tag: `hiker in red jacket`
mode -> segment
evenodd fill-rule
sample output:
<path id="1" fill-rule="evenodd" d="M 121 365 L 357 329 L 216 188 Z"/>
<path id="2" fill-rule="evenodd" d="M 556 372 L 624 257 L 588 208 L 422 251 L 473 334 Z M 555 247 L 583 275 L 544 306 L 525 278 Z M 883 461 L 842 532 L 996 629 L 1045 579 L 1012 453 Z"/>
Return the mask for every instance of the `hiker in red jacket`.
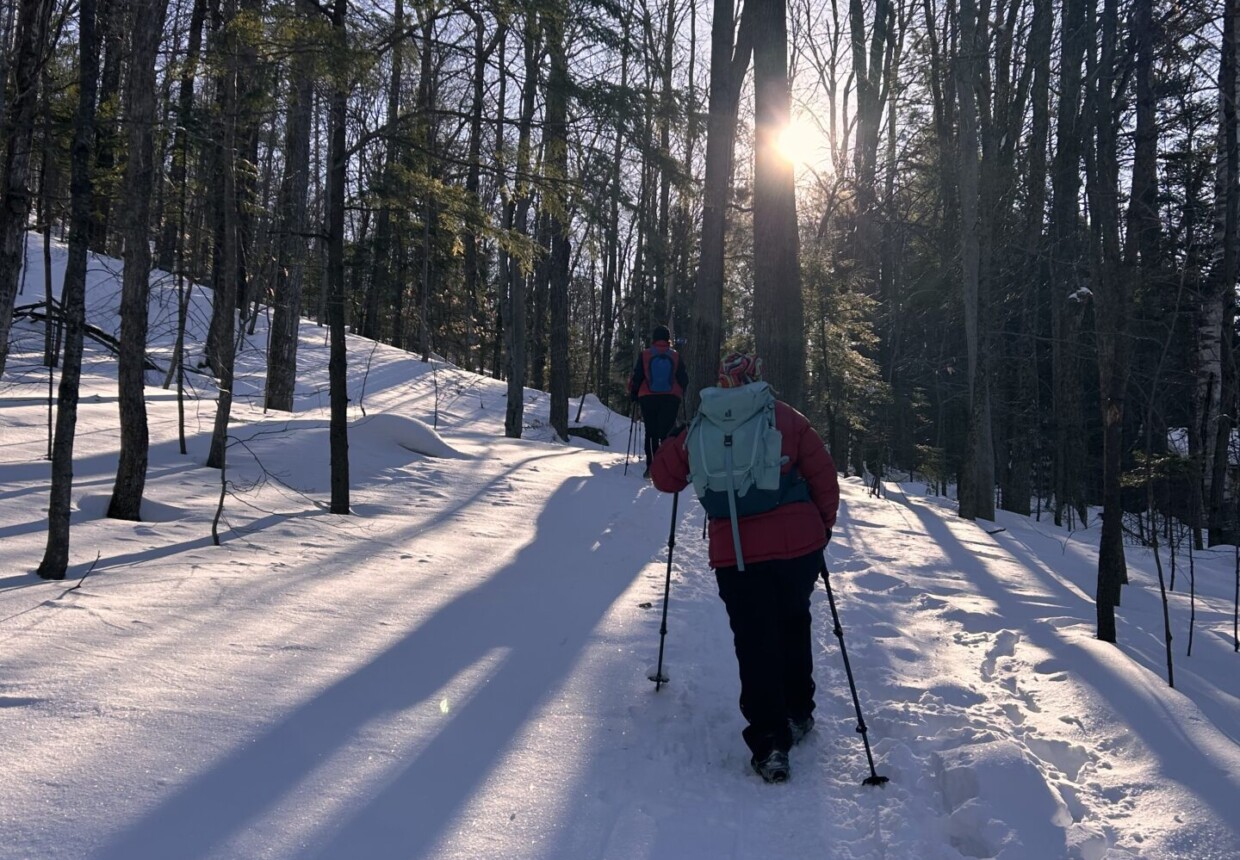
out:
<path id="1" fill-rule="evenodd" d="M 752 753 L 751 765 L 767 782 L 782 782 L 789 777 L 788 751 L 813 728 L 814 692 L 809 600 L 821 568 L 822 553 L 831 536 L 839 503 L 839 487 L 834 461 L 807 418 L 783 401 L 774 401 L 774 422 L 781 436 L 780 488 L 773 509 L 737 517 L 738 541 L 730 516 L 709 517 L 709 564 L 714 570 L 733 633 L 741 684 L 740 709 L 748 724 L 742 734 Z M 691 482 L 688 429 L 670 437 L 658 450 L 650 473 L 655 486 L 665 492 L 679 492 Z M 720 365 L 719 388 L 733 388 L 760 382 L 761 360 L 745 354 L 732 354 Z M 736 558 L 739 545 L 744 559 Z"/>
<path id="2" fill-rule="evenodd" d="M 649 477 L 653 455 L 674 425 L 688 381 L 687 372 L 679 354 L 670 344 L 671 337 L 667 326 L 659 325 L 652 330 L 651 343 L 638 357 L 628 386 L 630 400 L 639 404 L 645 429 L 645 450 L 646 466 L 643 477 Z"/>

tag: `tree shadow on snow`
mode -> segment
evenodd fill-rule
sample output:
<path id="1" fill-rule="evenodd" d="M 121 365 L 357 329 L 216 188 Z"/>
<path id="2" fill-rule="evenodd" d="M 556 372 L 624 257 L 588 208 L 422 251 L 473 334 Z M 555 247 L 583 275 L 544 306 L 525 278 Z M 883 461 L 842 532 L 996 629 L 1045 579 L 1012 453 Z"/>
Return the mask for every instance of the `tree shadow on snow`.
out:
<path id="1" fill-rule="evenodd" d="M 1235 775 L 1227 772 L 1219 757 L 1198 742 L 1198 735 L 1185 732 L 1156 738 L 1151 735 L 1176 719 L 1173 708 L 1159 696 L 1175 697 L 1181 694 L 1167 691 L 1154 673 L 1117 672 L 1115 666 L 1105 658 L 1105 648 L 1116 647 L 1130 660 L 1132 646 L 1121 641 L 1118 646 L 1073 647 L 1071 673 L 1076 681 L 1090 686 L 1121 715 L 1135 735 L 1148 738 L 1147 751 L 1156 758 L 1161 775 L 1184 786 L 1203 806 L 1210 808 L 1221 822 L 1234 821 L 1234 804 L 1224 798 L 1235 796 Z M 1008 535 L 996 535 L 988 544 L 1004 550 L 1033 577 L 1019 592 L 977 560 L 978 553 L 937 515 L 906 499 L 903 503 L 919 517 L 927 532 L 960 571 L 977 571 L 981 575 L 971 578 L 981 595 L 996 602 L 998 618 L 1011 620 L 1024 639 L 1054 655 L 1066 652 L 1064 637 L 1053 625 L 1023 622 L 1060 613 L 1093 622 L 1096 610 L 1090 598 L 1050 568 L 1018 540 Z M 986 540 L 978 523 L 979 542 Z M 1042 593 L 1028 585 L 1043 585 Z M 1048 599 L 1057 603 L 1048 609 Z"/>
<path id="2" fill-rule="evenodd" d="M 632 570 L 617 569 L 614 558 L 600 568 L 597 537 L 624 515 L 618 506 L 634 500 L 617 498 L 613 483 L 576 476 L 558 486 L 534 524 L 535 537 L 508 566 L 446 604 L 368 664 L 330 686 L 190 782 L 121 831 L 92 856 L 101 860 L 176 857 L 185 860 L 209 856 L 267 815 L 337 753 L 356 742 L 374 720 L 393 717 L 427 701 L 451 681 L 501 648 L 506 654 L 476 690 L 412 756 L 398 761 L 362 804 L 332 813 L 332 823 L 321 822 L 309 855 L 325 857 L 405 858 L 423 856 L 441 837 L 551 693 L 561 685 L 598 622 L 641 570 L 640 553 L 632 555 Z"/>

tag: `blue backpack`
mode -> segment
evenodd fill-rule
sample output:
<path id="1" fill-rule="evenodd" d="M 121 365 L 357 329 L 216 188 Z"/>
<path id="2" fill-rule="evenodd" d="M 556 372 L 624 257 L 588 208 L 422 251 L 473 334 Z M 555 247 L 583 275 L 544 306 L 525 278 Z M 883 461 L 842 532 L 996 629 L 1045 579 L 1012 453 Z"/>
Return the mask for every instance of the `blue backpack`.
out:
<path id="1" fill-rule="evenodd" d="M 649 360 L 648 388 L 651 393 L 670 393 L 674 391 L 675 373 L 675 360 L 670 349 L 652 348 Z"/>

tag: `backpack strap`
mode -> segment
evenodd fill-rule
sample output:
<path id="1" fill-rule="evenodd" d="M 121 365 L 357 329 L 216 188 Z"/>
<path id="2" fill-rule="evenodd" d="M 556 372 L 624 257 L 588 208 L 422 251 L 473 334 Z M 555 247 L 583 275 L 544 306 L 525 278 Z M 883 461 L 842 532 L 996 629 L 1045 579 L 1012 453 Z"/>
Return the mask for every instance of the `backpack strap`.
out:
<path id="1" fill-rule="evenodd" d="M 728 489 L 727 494 L 734 547 L 738 571 L 745 570 L 741 547 L 734 480 L 733 441 L 731 433 L 724 435 L 725 462 L 727 470 Z"/>

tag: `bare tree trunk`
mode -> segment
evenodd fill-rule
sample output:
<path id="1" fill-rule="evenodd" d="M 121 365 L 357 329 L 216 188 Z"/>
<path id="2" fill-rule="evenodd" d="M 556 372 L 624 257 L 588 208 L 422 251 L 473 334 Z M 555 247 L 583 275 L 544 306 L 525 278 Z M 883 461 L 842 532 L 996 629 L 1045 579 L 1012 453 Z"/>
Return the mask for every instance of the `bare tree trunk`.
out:
<path id="1" fill-rule="evenodd" d="M 469 205 L 476 206 L 480 214 L 483 206 L 479 196 L 481 170 L 482 132 L 482 119 L 485 106 L 484 93 L 487 61 L 498 43 L 498 35 L 488 46 L 485 41 L 485 20 L 481 13 L 466 5 L 464 9 L 470 16 L 474 25 L 473 70 L 465 189 Z M 481 371 L 483 364 L 480 339 L 476 331 L 479 315 L 479 294 L 482 279 L 476 227 L 467 221 L 463 233 L 463 261 L 467 308 L 466 324 L 465 365 L 468 370 Z"/>
<path id="2" fill-rule="evenodd" d="M 225 35 L 225 27 L 237 16 L 236 0 L 225 0 L 223 19 L 212 29 L 219 42 L 217 48 L 222 55 L 222 70 L 217 78 L 219 115 L 215 128 L 218 135 L 215 156 L 215 174 L 219 182 L 219 195 L 214 204 L 216 223 L 213 281 L 214 286 L 211 331 L 214 335 L 214 344 L 209 336 L 207 348 L 210 361 L 217 378 L 219 394 L 210 447 L 206 463 L 209 468 L 225 470 L 228 428 L 231 412 L 234 379 L 237 271 L 239 253 L 236 175 L 238 52 L 231 34 Z"/>
<path id="3" fill-rule="evenodd" d="M 544 194 L 550 211 L 551 252 L 549 261 L 550 351 L 550 424 L 562 440 L 568 441 L 569 359 L 568 305 L 570 253 L 569 235 L 567 107 L 570 82 L 564 38 L 568 6 L 567 2 L 559 2 L 542 18 L 550 62 L 544 131 L 546 150 L 546 173 L 552 185 Z"/>
<path id="4" fill-rule="evenodd" d="M 881 269 L 877 198 L 877 153 L 884 105 L 887 95 L 884 85 L 884 55 L 892 35 L 892 12 L 890 0 L 878 0 L 874 3 L 873 22 L 867 45 L 865 5 L 861 0 L 849 0 L 849 15 L 853 68 L 856 80 L 856 135 L 853 161 L 856 187 L 856 224 L 854 256 L 859 264 L 863 279 L 877 285 Z"/>
<path id="5" fill-rule="evenodd" d="M 1235 0 L 1225 0 L 1220 70 L 1219 125 L 1215 175 L 1213 254 L 1202 291 L 1202 315 L 1198 330 L 1198 380 L 1196 398 L 1196 427 L 1200 428 L 1203 493 L 1212 543 L 1223 540 L 1224 496 L 1228 463 L 1227 443 L 1233 421 L 1225 405 L 1233 401 L 1226 394 L 1235 384 L 1230 378 L 1232 338 L 1240 236 L 1240 129 L 1237 101 L 1240 96 L 1240 35 L 1237 31 L 1240 6 Z"/>
<path id="6" fill-rule="evenodd" d="M 793 168 L 778 150 L 778 135 L 789 124 L 790 106 L 787 55 L 787 0 L 757 0 L 760 8 L 755 20 L 753 42 L 755 105 L 754 230 L 754 324 L 756 347 L 764 362 L 764 375 L 779 392 L 782 400 L 801 407 L 805 358 L 804 315 L 801 288 L 798 229 Z"/>
<path id="7" fill-rule="evenodd" d="M 1039 358 L 1038 311 L 1045 299 L 1046 268 L 1044 262 L 1045 248 L 1043 227 L 1047 174 L 1047 147 L 1050 118 L 1049 102 L 1053 11 L 1050 0 L 1035 0 L 1027 56 L 1033 68 L 1031 93 L 1032 125 L 1027 147 L 1026 187 L 1028 198 L 1023 238 L 1025 259 L 1022 269 L 1027 287 L 1020 292 L 1020 338 L 1015 348 L 1017 405 L 1012 419 L 1011 466 L 1002 494 L 1003 509 L 1027 516 L 1031 513 L 1030 502 L 1033 490 L 1033 462 L 1040 450 L 1041 395 L 1038 374 Z"/>
<path id="8" fill-rule="evenodd" d="M 1084 306 L 1079 275 L 1079 215 L 1080 193 L 1082 64 L 1087 36 L 1085 25 L 1086 0 L 1064 0 L 1063 9 L 1056 144 L 1052 173 L 1053 202 L 1049 243 L 1055 436 L 1054 487 L 1055 499 L 1054 522 L 1064 526 L 1064 510 L 1074 511 L 1084 525 L 1085 513 L 1084 484 L 1086 444 L 1080 398 L 1079 333 Z"/>
<path id="9" fill-rule="evenodd" d="M 687 369 L 691 382 L 684 398 L 690 415 L 696 411 L 696 397 L 701 390 L 714 384 L 723 342 L 723 291 L 727 210 L 732 181 L 733 159 L 740 87 L 748 67 L 753 47 L 754 4 L 746 4 L 734 43 L 734 3 L 730 0 L 715 0 L 712 19 L 711 58 L 702 218 L 702 234 L 699 252 L 699 265 L 692 308 L 692 325 L 689 339 Z"/>
<path id="10" fill-rule="evenodd" d="M 396 204 L 396 171 L 400 156 L 398 147 L 399 129 L 393 127 L 386 136 L 386 148 L 379 187 L 379 207 L 376 218 L 372 275 L 366 290 L 361 329 L 362 336 L 374 340 L 380 337 L 379 316 L 381 303 L 387 299 L 391 281 L 392 209 Z M 403 0 L 395 0 L 393 16 L 393 38 L 391 68 L 387 107 L 387 122 L 394 123 L 401 109 L 400 90 L 403 71 L 404 13 Z"/>
<path id="11" fill-rule="evenodd" d="M 274 306 L 270 332 L 266 389 L 266 408 L 292 412 L 296 383 L 298 337 L 301 318 L 303 283 L 308 246 L 305 235 L 307 224 L 307 193 L 309 182 L 311 115 L 313 107 L 314 60 L 309 43 L 298 43 L 292 65 L 285 125 L 285 166 L 279 194 L 280 256 L 276 271 L 273 301 Z M 299 0 L 299 15 L 309 23 L 318 13 L 311 0 Z"/>
<path id="12" fill-rule="evenodd" d="M 344 296 L 344 218 L 347 162 L 346 137 L 348 82 L 343 71 L 337 70 L 330 101 L 328 176 L 328 285 L 327 312 L 330 337 L 329 363 L 330 409 L 329 431 L 331 475 L 331 513 L 344 515 L 350 513 L 349 461 L 347 428 L 348 414 L 347 371 Z M 334 0 L 331 22 L 338 49 L 344 49 L 347 44 L 346 17 L 348 5 L 347 0 Z"/>
<path id="13" fill-rule="evenodd" d="M 118 380 L 120 423 L 120 451 L 116 481 L 108 510 L 109 518 L 139 521 L 148 461 L 149 438 L 144 394 L 151 255 L 149 241 L 152 186 L 154 174 L 152 132 L 155 115 L 155 66 L 168 0 L 132 0 L 131 53 L 125 92 L 128 154 L 124 185 L 125 228 Z"/>
<path id="14" fill-rule="evenodd" d="M 94 161 L 95 188 L 93 198 L 94 211 L 92 224 L 91 249 L 99 253 L 110 254 L 114 251 L 111 232 L 111 208 L 117 189 L 115 174 L 118 106 L 117 101 L 121 85 L 122 58 L 126 53 L 125 24 L 129 19 L 127 0 L 105 0 L 98 11 L 99 45 L 103 58 L 99 88 Z"/>
<path id="15" fill-rule="evenodd" d="M 7 84 L 10 67 L 12 37 L 16 21 L 17 3 L 6 3 L 0 16 L 0 82 L 4 82 L 6 86 L 0 86 L 0 118 L 6 117 L 7 99 Z"/>
<path id="16" fill-rule="evenodd" d="M 206 0 L 194 0 L 189 28 L 187 50 L 179 82 L 176 131 L 174 137 L 169 185 L 183 195 L 187 174 L 189 128 L 193 107 L 195 78 L 202 42 L 202 33 L 206 12 Z M 185 240 L 183 235 L 187 226 L 182 221 L 184 214 L 180 210 L 176 216 L 165 219 L 158 249 L 158 266 L 165 270 L 172 270 L 177 250 Z"/>
<path id="17" fill-rule="evenodd" d="M 421 136 L 424 158 L 429 173 L 434 162 L 436 143 L 436 125 L 434 115 L 434 108 L 436 101 L 434 50 L 434 28 L 436 17 L 427 10 L 423 10 L 420 81 L 417 99 L 418 112 L 422 117 Z M 422 200 L 423 220 L 421 250 L 422 278 L 419 307 L 419 351 L 423 362 L 429 362 L 432 348 L 430 312 L 430 298 L 433 293 L 433 239 L 436 223 L 436 203 L 428 188 Z"/>
<path id="18" fill-rule="evenodd" d="M 544 391 L 548 390 L 546 373 L 549 347 L 547 317 L 551 275 L 551 214 L 546 205 L 546 201 L 542 199 L 543 208 L 536 208 L 535 233 L 538 247 L 537 258 L 531 280 L 531 317 L 527 326 L 530 357 L 529 366 L 529 383 L 531 387 Z M 547 141 L 545 132 L 543 136 L 544 160 Z M 545 162 L 540 171 L 545 175 Z"/>
<path id="19" fill-rule="evenodd" d="M 60 384 L 51 469 L 51 487 L 48 510 L 48 538 L 44 555 L 37 572 L 44 579 L 60 580 L 66 576 L 69 553 L 73 459 L 85 322 L 85 280 L 92 205 L 91 159 L 98 74 L 98 60 L 95 33 L 96 0 L 80 0 L 78 12 L 79 81 L 78 100 L 71 154 L 71 218 L 68 255 L 61 297 L 65 326 L 64 359 Z"/>
<path id="20" fill-rule="evenodd" d="M 525 275 L 521 263 L 510 255 L 508 261 L 508 295 L 506 303 L 505 335 L 507 367 L 507 401 L 505 423 L 505 435 L 510 438 L 521 438 L 523 426 L 523 392 L 526 375 L 525 365 L 526 347 Z M 525 74 L 518 134 L 517 161 L 514 178 L 515 203 L 509 211 L 509 227 L 522 235 L 526 234 L 530 201 L 528 176 L 531 162 L 530 139 L 537 87 L 539 52 L 537 24 L 533 12 L 529 11 L 526 18 L 524 42 Z"/>
<path id="21" fill-rule="evenodd" d="M 606 223 L 603 253 L 604 257 L 604 269 L 600 310 L 602 335 L 599 354 L 596 364 L 598 375 L 596 390 L 604 403 L 615 406 L 612 396 L 614 391 L 612 380 L 613 356 L 612 351 L 618 313 L 620 285 L 620 227 L 619 218 L 620 200 L 623 192 L 621 166 L 623 138 L 623 125 L 618 121 L 614 125 L 614 134 L 609 189 L 609 210 Z M 629 37 L 630 18 L 626 12 L 623 22 L 623 36 L 621 52 L 620 90 L 627 90 L 629 79 Z"/>
<path id="22" fill-rule="evenodd" d="M 672 267 L 670 220 L 670 197 L 673 166 L 671 147 L 671 116 L 673 108 L 672 80 L 673 76 L 673 54 L 676 0 L 667 0 L 660 73 L 660 87 L 658 117 L 660 162 L 658 166 L 659 174 L 658 224 L 654 237 L 654 253 L 653 269 L 655 281 L 654 297 L 660 322 L 671 324 L 674 294 L 674 273 Z"/>
<path id="23" fill-rule="evenodd" d="M 263 84 L 255 39 L 247 33 L 238 33 L 236 39 L 238 56 L 237 75 L 237 146 L 241 147 L 239 164 L 246 168 L 236 172 L 237 276 L 235 307 L 241 323 L 248 322 L 254 291 L 251 285 L 259 268 L 256 263 L 254 214 L 257 208 L 257 166 L 261 119 L 258 104 L 263 97 Z M 243 21 L 261 20 L 263 0 L 240 0 L 240 12 Z"/>
<path id="24" fill-rule="evenodd" d="M 1109 642 L 1116 642 L 1115 608 L 1120 605 L 1121 586 L 1127 577 L 1123 543 L 1122 474 L 1122 434 L 1128 367 L 1127 317 L 1129 313 L 1130 293 L 1127 275 L 1120 271 L 1118 138 L 1121 120 L 1116 92 L 1119 76 L 1119 19 L 1118 0 L 1104 0 L 1100 25 L 1100 49 L 1095 68 L 1090 71 L 1089 108 L 1093 123 L 1093 146 L 1087 148 L 1086 171 L 1094 244 L 1096 329 L 1103 432 L 1103 509 L 1096 594 L 1097 638 Z"/>
<path id="25" fill-rule="evenodd" d="M 8 105 L 8 115 L 2 118 L 7 137 L 0 194 L 0 376 L 7 362 L 13 309 L 17 294 L 30 206 L 29 172 L 38 90 L 37 81 L 43 60 L 52 0 L 21 0 L 18 16 L 14 95 Z"/>
<path id="26" fill-rule="evenodd" d="M 980 33 L 976 6 L 972 0 L 961 0 L 959 7 L 960 44 L 956 72 L 956 87 L 959 105 L 960 207 L 961 258 L 970 399 L 968 444 L 961 470 L 959 490 L 959 516 L 968 519 L 994 520 L 994 473 L 991 428 L 988 357 L 984 346 L 987 300 L 981 278 L 981 248 L 978 219 L 979 182 L 978 91 L 982 74 L 980 64 L 985 61 L 984 38 Z"/>
<path id="27" fill-rule="evenodd" d="M 497 379 L 503 379 L 506 373 L 505 356 L 511 354 L 511 342 L 508 331 L 509 311 L 508 295 L 510 275 L 511 256 L 497 244 L 496 328 L 492 357 L 492 376 Z M 498 90 L 493 158 L 495 166 L 495 177 L 494 186 L 498 193 L 507 191 L 507 183 L 504 156 L 508 76 L 501 73 Z M 499 56 L 498 63 L 501 68 L 506 67 L 507 53 L 508 23 L 504 18 L 497 18 L 496 48 Z M 502 206 L 502 225 L 506 230 L 511 227 L 514 208 L 511 199 Z"/>

